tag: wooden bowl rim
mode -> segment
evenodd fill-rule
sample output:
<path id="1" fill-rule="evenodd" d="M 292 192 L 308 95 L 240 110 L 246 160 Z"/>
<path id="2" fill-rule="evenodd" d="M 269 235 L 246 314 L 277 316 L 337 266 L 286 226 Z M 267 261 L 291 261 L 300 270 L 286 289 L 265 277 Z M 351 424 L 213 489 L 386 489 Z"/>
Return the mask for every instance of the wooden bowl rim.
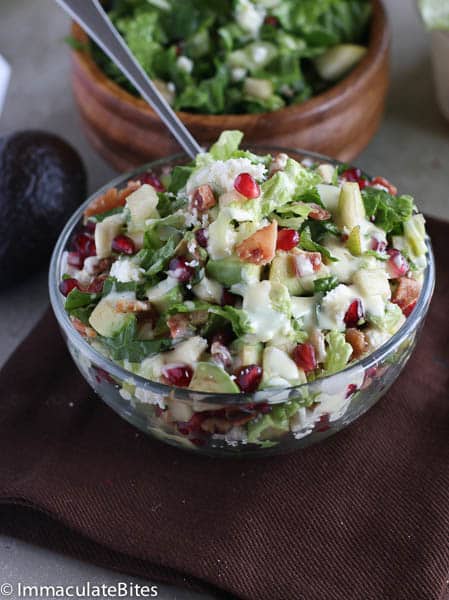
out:
<path id="1" fill-rule="evenodd" d="M 324 92 L 316 95 L 302 103 L 292 105 L 273 111 L 254 114 L 250 113 L 236 114 L 229 113 L 217 115 L 176 111 L 181 120 L 193 126 L 221 127 L 226 120 L 226 128 L 236 128 L 248 126 L 251 120 L 279 118 L 288 117 L 293 114 L 304 118 L 315 117 L 331 109 L 335 104 L 339 103 L 354 91 L 354 87 L 359 85 L 369 78 L 372 70 L 380 64 L 389 48 L 390 40 L 390 30 L 387 14 L 382 0 L 372 0 L 373 6 L 373 13 L 368 51 L 360 62 L 347 76 Z M 155 111 L 141 98 L 137 98 L 105 75 L 86 50 L 72 50 L 74 58 L 85 74 L 97 84 L 107 96 L 113 96 L 120 101 L 132 106 L 142 113 L 156 117 Z M 86 41 L 88 37 L 84 30 L 76 23 L 72 21 L 71 32 L 73 37 L 80 41 Z M 230 125 L 231 120 L 235 125 Z"/>

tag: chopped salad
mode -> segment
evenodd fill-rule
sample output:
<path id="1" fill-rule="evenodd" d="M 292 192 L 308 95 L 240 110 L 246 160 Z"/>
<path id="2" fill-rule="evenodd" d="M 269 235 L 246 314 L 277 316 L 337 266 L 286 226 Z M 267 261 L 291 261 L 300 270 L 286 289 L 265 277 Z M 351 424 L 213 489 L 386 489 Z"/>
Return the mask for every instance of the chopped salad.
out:
<path id="1" fill-rule="evenodd" d="M 369 178 L 356 168 L 294 160 L 285 154 L 259 155 L 240 148 L 242 133 L 227 130 L 212 147 L 189 164 L 141 174 L 121 189 L 112 188 L 92 201 L 84 212 L 84 223 L 74 235 L 69 250 L 64 253 L 60 288 L 71 323 L 98 351 L 131 372 L 160 383 L 210 393 L 237 393 L 293 387 L 340 371 L 376 350 L 398 330 L 415 307 L 420 292 L 427 253 L 425 223 L 411 196 L 398 194 L 396 188 L 383 177 Z M 345 398 L 357 391 L 357 384 L 344 391 Z"/>
<path id="2" fill-rule="evenodd" d="M 156 82 L 160 90 L 175 109 L 206 114 L 253 113 L 277 110 L 287 105 L 299 103 L 324 90 L 351 70 L 365 54 L 372 5 L 370 0 L 235 0 L 228 2 L 217 0 L 114 0 L 109 3 L 109 16 L 144 69 Z M 95 61 L 106 74 L 120 85 L 133 91 L 127 80 L 99 48 L 90 43 L 89 49 Z"/>

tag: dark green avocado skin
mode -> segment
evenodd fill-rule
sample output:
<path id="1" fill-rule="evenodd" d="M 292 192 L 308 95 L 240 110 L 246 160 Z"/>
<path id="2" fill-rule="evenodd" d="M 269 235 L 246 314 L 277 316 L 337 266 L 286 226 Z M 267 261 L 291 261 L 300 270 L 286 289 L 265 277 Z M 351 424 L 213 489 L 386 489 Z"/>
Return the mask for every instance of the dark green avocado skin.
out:
<path id="1" fill-rule="evenodd" d="M 0 138 L 0 288 L 4 288 L 13 283 L 23 281 L 34 273 L 47 267 L 51 251 L 62 228 L 70 216 L 85 198 L 87 191 L 87 179 L 85 169 L 81 159 L 76 151 L 62 139 L 54 135 L 40 131 L 22 131 Z"/>

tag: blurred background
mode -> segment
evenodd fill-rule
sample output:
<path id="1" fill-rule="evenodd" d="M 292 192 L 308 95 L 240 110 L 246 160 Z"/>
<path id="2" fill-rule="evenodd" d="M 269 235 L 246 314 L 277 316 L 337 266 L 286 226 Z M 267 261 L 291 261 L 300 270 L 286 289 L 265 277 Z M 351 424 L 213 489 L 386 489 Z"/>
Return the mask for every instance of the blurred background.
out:
<path id="1" fill-rule="evenodd" d="M 430 35 L 423 26 L 414 0 L 385 0 L 392 31 L 391 78 L 385 114 L 380 129 L 354 163 L 373 175 L 384 175 L 402 191 L 414 195 L 418 205 L 426 214 L 449 219 L 448 187 L 449 125 L 437 106 L 432 74 L 430 51 Z M 0 52 L 11 66 L 11 78 L 0 120 L 0 135 L 20 129 L 41 129 L 58 134 L 72 144 L 82 156 L 88 172 L 88 186 L 91 193 L 117 174 L 91 147 L 85 136 L 78 111 L 74 103 L 70 81 L 70 50 L 63 40 L 69 31 L 69 20 L 53 0 L 0 0 Z M 34 583 L 45 583 L 50 576 L 60 583 L 77 581 L 81 576 L 92 581 L 118 581 L 120 577 L 8 538 L 0 538 L 0 573 L 3 580 L 13 580 L 24 574 Z M 37 273 L 25 282 L 13 286 L 0 294 L 0 366 L 47 308 L 47 273 Z M 195 597 L 178 594 L 179 598 Z M 174 598 L 170 591 L 166 598 Z"/>

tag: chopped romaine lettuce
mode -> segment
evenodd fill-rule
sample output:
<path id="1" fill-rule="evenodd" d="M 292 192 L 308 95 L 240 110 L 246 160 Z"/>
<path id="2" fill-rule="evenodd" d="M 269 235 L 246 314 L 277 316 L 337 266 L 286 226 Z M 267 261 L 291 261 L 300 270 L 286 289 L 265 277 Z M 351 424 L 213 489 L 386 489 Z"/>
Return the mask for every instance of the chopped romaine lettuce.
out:
<path id="1" fill-rule="evenodd" d="M 350 358 L 353 351 L 351 345 L 345 341 L 345 335 L 341 332 L 332 330 L 326 335 L 327 349 L 326 356 L 324 364 L 324 368 L 327 375 L 335 373 L 345 368 Z"/>

